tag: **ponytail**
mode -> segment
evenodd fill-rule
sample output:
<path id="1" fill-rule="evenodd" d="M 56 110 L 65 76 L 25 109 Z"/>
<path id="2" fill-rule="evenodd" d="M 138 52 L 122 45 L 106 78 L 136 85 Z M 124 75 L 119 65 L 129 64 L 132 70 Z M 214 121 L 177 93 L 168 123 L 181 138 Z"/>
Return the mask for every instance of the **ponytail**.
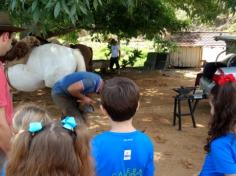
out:
<path id="1" fill-rule="evenodd" d="M 13 176 L 22 175 L 27 175 L 27 173 L 24 173 L 25 169 L 25 164 L 28 156 L 30 143 L 32 138 L 31 134 L 27 131 L 23 131 L 21 132 L 20 132 L 14 137 L 12 142 L 13 142 L 9 156 L 9 160 L 6 167 L 6 176 L 10 176 L 15 175 Z"/>
<path id="2" fill-rule="evenodd" d="M 78 161 L 80 167 L 79 169 L 80 175 L 84 175 L 91 176 L 95 175 L 94 172 L 94 168 L 92 164 L 91 165 L 92 161 L 90 149 L 90 136 L 88 133 L 88 131 L 86 125 L 83 123 L 82 123 L 78 125 L 75 132 L 76 132 L 76 138 L 74 142 L 75 144 L 75 150 L 77 157 L 80 161 Z"/>

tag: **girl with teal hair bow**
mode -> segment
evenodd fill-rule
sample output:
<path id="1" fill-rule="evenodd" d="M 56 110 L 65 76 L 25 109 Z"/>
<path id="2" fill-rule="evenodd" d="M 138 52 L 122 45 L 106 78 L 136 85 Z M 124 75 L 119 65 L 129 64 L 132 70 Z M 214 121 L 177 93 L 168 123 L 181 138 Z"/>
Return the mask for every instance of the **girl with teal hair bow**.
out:
<path id="1" fill-rule="evenodd" d="M 21 176 L 25 175 L 30 176 L 39 176 L 43 175 L 54 176 L 59 176 L 63 175 L 68 176 L 94 176 L 94 171 L 90 154 L 90 147 L 89 142 L 90 140 L 87 129 L 82 123 L 79 125 L 74 117 L 67 117 L 60 121 L 55 121 L 43 124 L 39 122 L 33 122 L 29 124 L 28 129 L 22 131 L 16 135 L 12 142 L 12 149 L 10 152 L 9 159 L 8 163 L 6 167 L 6 176 Z"/>

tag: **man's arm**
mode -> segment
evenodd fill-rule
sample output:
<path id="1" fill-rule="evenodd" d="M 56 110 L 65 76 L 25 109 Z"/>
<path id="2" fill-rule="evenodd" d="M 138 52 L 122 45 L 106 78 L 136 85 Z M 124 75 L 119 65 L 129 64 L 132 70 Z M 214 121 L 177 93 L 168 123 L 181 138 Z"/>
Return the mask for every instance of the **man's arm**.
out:
<path id="1" fill-rule="evenodd" d="M 81 93 L 82 92 L 84 88 L 83 89 L 83 85 L 80 80 L 79 82 L 77 82 L 69 86 L 67 90 L 71 95 L 78 98 L 78 102 L 79 101 L 83 103 L 90 104 L 92 104 L 97 103 L 95 101 L 90 98 L 86 96 Z"/>
<path id="2" fill-rule="evenodd" d="M 5 111 L 3 107 L 0 107 L 0 148 L 7 154 L 10 148 L 10 140 L 12 135 L 11 134 L 11 130 L 9 126 L 8 125 L 5 114 Z"/>
<path id="3" fill-rule="evenodd" d="M 83 90 L 84 89 L 82 84 L 81 81 L 79 81 L 69 86 L 67 90 L 71 95 L 78 98 L 79 99 L 83 99 L 85 96 L 81 93 Z"/>

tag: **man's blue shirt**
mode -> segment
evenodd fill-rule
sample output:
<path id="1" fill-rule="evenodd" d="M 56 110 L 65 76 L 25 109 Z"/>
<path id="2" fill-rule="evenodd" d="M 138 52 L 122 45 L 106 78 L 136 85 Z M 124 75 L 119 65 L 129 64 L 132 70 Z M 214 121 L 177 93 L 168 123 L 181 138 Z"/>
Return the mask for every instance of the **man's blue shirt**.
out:
<path id="1" fill-rule="evenodd" d="M 67 90 L 69 86 L 76 82 L 81 81 L 82 85 L 83 83 L 84 90 L 80 93 L 86 94 L 90 93 L 94 93 L 97 91 L 98 87 L 101 82 L 101 77 L 97 74 L 90 72 L 76 72 L 66 76 L 60 80 L 55 83 L 52 89 L 54 93 L 58 94 L 65 95 L 65 96 L 70 95 L 68 91 Z"/>
<path id="2" fill-rule="evenodd" d="M 154 156 L 153 146 L 151 141 L 147 135 L 139 131 L 137 131 L 126 133 L 119 133 L 107 131 L 94 137 L 92 141 L 92 154 L 96 164 L 96 176 L 125 176 L 129 175 L 136 176 L 154 176 L 154 165 L 153 154 Z"/>
<path id="3" fill-rule="evenodd" d="M 236 138 L 235 134 L 231 133 L 228 133 L 228 134 L 218 138 L 212 141 L 210 147 L 210 153 L 208 153 L 205 159 L 205 162 L 201 171 L 200 176 L 223 176 L 226 174 L 236 174 Z"/>

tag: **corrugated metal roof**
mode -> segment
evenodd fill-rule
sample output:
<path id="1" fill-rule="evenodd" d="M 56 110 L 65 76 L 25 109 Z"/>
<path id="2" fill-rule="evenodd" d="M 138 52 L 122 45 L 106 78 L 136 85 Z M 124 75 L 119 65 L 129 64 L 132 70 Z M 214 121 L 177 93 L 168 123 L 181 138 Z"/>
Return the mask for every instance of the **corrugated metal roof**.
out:
<path id="1" fill-rule="evenodd" d="M 227 41 L 225 42 L 229 41 L 232 42 L 230 41 L 235 42 L 236 42 L 236 36 L 226 35 L 222 36 L 219 36 L 215 37 L 216 42 L 217 41 L 220 40 Z"/>
<path id="2" fill-rule="evenodd" d="M 180 46 L 224 46 L 226 45 L 224 41 L 218 40 L 220 41 L 216 41 L 214 38 L 217 36 L 223 36 L 231 34 L 227 32 L 180 32 L 178 33 L 174 33 L 170 38 L 171 41 L 178 42 L 176 43 Z"/>

